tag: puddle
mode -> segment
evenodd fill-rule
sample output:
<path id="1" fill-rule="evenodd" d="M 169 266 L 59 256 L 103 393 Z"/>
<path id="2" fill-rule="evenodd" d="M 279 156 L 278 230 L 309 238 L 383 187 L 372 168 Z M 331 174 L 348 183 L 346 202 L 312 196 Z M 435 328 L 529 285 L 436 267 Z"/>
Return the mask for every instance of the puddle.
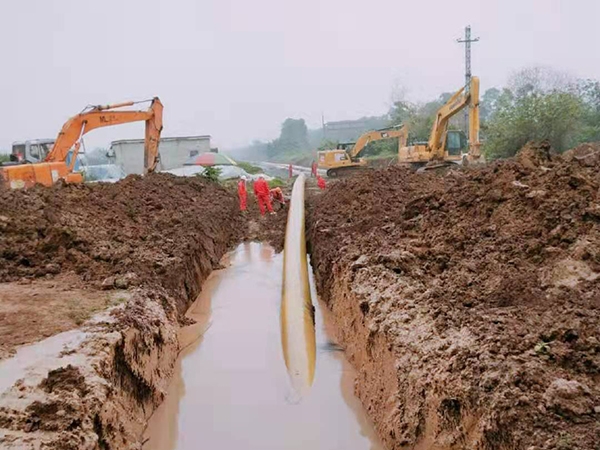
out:
<path id="1" fill-rule="evenodd" d="M 280 321 L 281 282 L 283 256 L 265 244 L 243 244 L 230 255 L 230 267 L 212 274 L 205 284 L 203 292 L 188 314 L 199 323 L 182 331 L 182 339 L 187 346 L 180 356 L 167 398 L 150 420 L 145 437 L 144 450 L 189 450 L 201 448 L 259 450 L 276 449 L 383 450 L 359 401 L 353 394 L 354 371 L 327 335 L 326 310 L 316 303 L 317 353 L 315 380 L 310 392 L 300 402 L 290 384 L 281 350 Z"/>
<path id="2" fill-rule="evenodd" d="M 18 349 L 15 355 L 0 362 L 0 395 L 11 388 L 19 379 L 23 379 L 25 383 L 31 385 L 36 384 L 46 377 L 49 371 L 68 364 L 78 365 L 84 361 L 84 355 L 73 353 L 69 354 L 68 350 L 74 350 L 87 338 L 87 333 L 77 330 L 71 330 L 51 337 L 36 343 L 24 346 Z M 63 356 L 66 351 L 67 355 Z"/>

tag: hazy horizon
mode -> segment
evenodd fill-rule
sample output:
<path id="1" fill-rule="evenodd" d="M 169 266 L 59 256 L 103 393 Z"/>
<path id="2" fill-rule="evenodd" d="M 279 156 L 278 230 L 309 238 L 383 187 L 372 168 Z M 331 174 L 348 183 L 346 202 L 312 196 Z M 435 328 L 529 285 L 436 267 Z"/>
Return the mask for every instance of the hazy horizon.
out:
<path id="1" fill-rule="evenodd" d="M 473 0 L 410 2 L 376 0 L 369 2 L 330 0 L 295 2 L 269 0 L 241 1 L 205 0 L 200 4 L 193 0 L 133 0 L 90 3 L 73 0 L 24 0 L 0 5 L 3 21 L 0 31 L 4 69 L 3 84 L 5 106 L 1 111 L 0 149 L 8 150 L 14 140 L 55 137 L 63 123 L 86 105 L 145 99 L 158 95 L 165 105 L 164 136 L 211 134 L 215 146 L 230 148 L 248 144 L 254 139 L 270 140 L 278 136 L 280 124 L 288 117 L 304 118 L 311 129 L 320 125 L 322 113 L 327 121 L 343 120 L 387 113 L 397 92 L 404 92 L 409 100 L 426 100 L 461 87 L 464 75 L 464 47 L 455 42 L 469 23 L 481 41 L 473 46 L 473 73 L 481 77 L 482 89 L 503 85 L 512 72 L 528 66 L 549 66 L 582 78 L 600 78 L 600 58 L 590 57 L 588 48 L 599 42 L 594 23 L 600 15 L 600 3 L 590 0 L 477 1 Z M 142 123 L 97 130 L 85 136 L 88 147 L 108 144 L 111 140 L 143 137 Z"/>

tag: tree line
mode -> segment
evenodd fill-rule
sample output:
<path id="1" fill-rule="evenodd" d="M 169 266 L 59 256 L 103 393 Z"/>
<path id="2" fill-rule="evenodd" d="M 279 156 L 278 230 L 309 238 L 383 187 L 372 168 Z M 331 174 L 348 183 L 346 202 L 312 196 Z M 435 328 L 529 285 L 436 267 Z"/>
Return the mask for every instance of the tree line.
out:
<path id="1" fill-rule="evenodd" d="M 584 142 L 600 141 L 600 82 L 596 80 L 573 78 L 566 74 L 547 68 L 536 67 L 524 69 L 512 75 L 506 87 L 499 89 L 494 87 L 486 90 L 480 100 L 481 138 L 483 152 L 488 159 L 511 157 L 529 141 L 549 140 L 555 150 L 562 152 Z M 437 110 L 451 97 L 452 93 L 443 93 L 438 99 L 422 104 L 416 104 L 404 101 L 397 101 L 390 112 L 392 125 L 409 124 L 410 139 L 417 141 L 427 140 Z M 453 119 L 454 127 L 461 128 L 462 114 Z"/>
<path id="2" fill-rule="evenodd" d="M 480 98 L 481 139 L 483 151 L 487 159 L 493 159 L 511 157 L 530 140 L 548 140 L 556 150 L 561 152 L 584 142 L 600 141 L 600 81 L 590 79 L 578 79 L 552 69 L 535 67 L 524 69 L 513 74 L 504 88 L 493 87 L 486 90 Z M 255 141 L 248 149 L 258 157 L 275 160 L 287 155 L 290 160 L 292 155 L 309 155 L 317 149 L 332 148 L 337 143 L 327 140 L 322 129 L 309 130 L 304 119 L 287 118 L 282 124 L 279 137 L 271 142 Z M 379 117 L 373 117 L 370 123 L 378 123 L 387 126 L 409 125 L 409 142 L 427 141 L 438 109 L 446 103 L 453 93 L 443 93 L 434 100 L 419 103 L 402 100 L 396 101 L 387 113 Z M 394 155 L 397 151 L 397 141 L 381 141 L 371 144 L 365 151 L 365 155 Z M 461 113 L 451 121 L 451 128 L 460 129 L 465 125 Z M 354 136 L 348 136 L 348 140 L 356 139 L 361 131 L 353 130 Z"/>

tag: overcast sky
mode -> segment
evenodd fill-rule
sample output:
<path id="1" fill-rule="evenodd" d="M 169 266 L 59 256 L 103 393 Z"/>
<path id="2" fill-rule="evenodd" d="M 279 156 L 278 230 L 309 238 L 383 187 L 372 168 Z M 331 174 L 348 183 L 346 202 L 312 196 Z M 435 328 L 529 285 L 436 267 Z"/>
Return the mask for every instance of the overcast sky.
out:
<path id="1" fill-rule="evenodd" d="M 215 0 L 2 0 L 0 6 L 0 50 L 2 65 L 1 90 L 4 107 L 0 108 L 0 148 L 9 149 L 11 141 L 55 136 L 66 119 L 87 105 L 143 99 L 159 95 L 165 106 L 163 136 L 212 134 L 214 144 L 224 148 L 245 144 L 254 139 L 277 138 L 280 124 L 286 117 L 305 118 L 311 128 L 320 125 L 322 111 L 327 121 L 349 119 L 385 113 L 395 93 L 404 91 L 411 100 L 425 100 L 444 91 L 454 91 L 463 84 L 464 48 L 455 42 L 468 23 L 482 40 L 473 47 L 473 73 L 481 76 L 483 89 L 504 83 L 511 72 L 529 65 L 547 65 L 570 72 L 573 76 L 600 78 L 599 32 L 600 0 L 583 0 Z M 142 123 L 94 131 L 86 139 L 86 145 L 108 145 L 111 140 L 144 136 Z"/>

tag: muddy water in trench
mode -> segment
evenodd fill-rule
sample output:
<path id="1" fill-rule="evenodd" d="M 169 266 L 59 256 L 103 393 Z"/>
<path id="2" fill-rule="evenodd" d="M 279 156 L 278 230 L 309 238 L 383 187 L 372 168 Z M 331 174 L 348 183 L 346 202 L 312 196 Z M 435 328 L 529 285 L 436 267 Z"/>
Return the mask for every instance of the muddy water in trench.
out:
<path id="1" fill-rule="evenodd" d="M 203 292 L 188 314 L 198 323 L 182 330 L 181 341 L 186 347 L 180 355 L 176 372 L 165 401 L 151 418 L 146 434 L 144 450 L 195 450 L 199 449 L 238 450 L 296 449 L 327 450 L 383 450 L 360 403 L 353 393 L 354 371 L 332 342 L 326 308 L 316 304 L 317 342 L 317 357 L 315 381 L 308 395 L 300 400 L 289 383 L 281 348 L 279 312 L 281 296 L 281 279 L 283 256 L 263 244 L 243 244 L 229 256 L 226 269 L 214 273 L 205 283 Z"/>

